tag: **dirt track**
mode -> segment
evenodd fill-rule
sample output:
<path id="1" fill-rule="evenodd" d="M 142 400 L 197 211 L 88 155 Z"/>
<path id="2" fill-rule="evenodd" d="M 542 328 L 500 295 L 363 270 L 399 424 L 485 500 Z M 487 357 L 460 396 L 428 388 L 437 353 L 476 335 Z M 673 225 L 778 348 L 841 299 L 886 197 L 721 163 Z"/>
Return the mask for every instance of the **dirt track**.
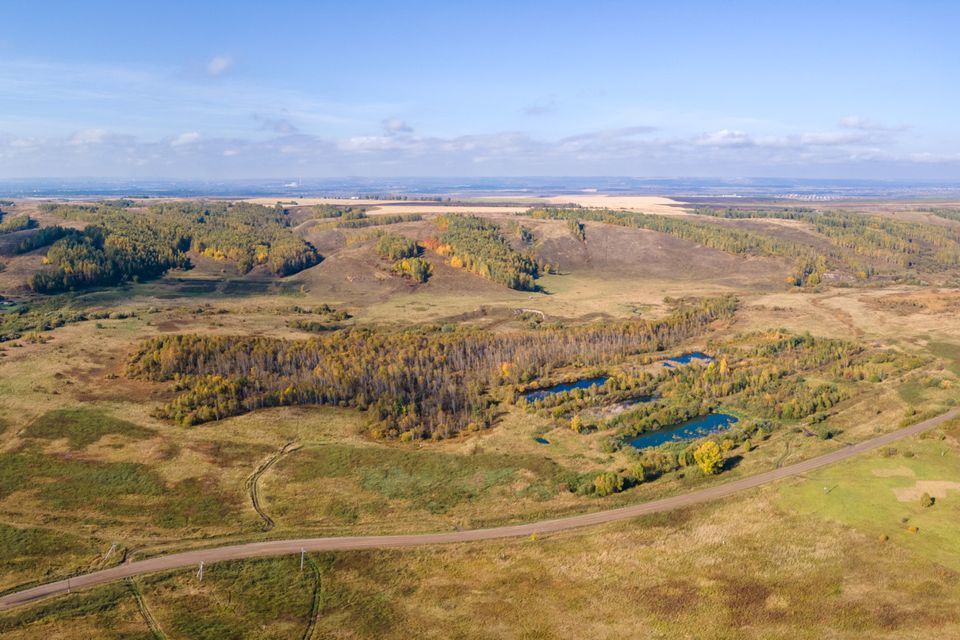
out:
<path id="1" fill-rule="evenodd" d="M 83 575 L 34 587 L 0 597 L 0 611 L 65 593 L 71 590 L 83 589 L 133 576 L 224 561 L 310 552 L 355 550 L 375 548 L 394 548 L 424 545 L 467 542 L 544 534 L 620 520 L 694 505 L 722 498 L 781 479 L 799 475 L 880 447 L 933 428 L 960 414 L 960 408 L 905 428 L 798 463 L 689 493 L 616 509 L 545 521 L 486 529 L 427 534 L 316 538 L 249 543 L 172 554 L 129 563 Z"/>

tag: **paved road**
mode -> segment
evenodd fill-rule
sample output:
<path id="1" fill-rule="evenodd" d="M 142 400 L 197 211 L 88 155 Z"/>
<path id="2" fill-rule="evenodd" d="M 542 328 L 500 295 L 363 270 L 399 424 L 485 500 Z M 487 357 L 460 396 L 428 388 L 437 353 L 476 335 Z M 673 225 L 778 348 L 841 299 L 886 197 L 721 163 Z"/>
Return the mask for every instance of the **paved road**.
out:
<path id="1" fill-rule="evenodd" d="M 719 499 L 784 478 L 796 476 L 886 445 L 933 428 L 960 414 L 960 409 L 954 409 L 946 413 L 905 428 L 798 463 L 689 493 L 625 507 L 576 516 L 503 527 L 429 534 L 315 538 L 272 541 L 242 544 L 171 554 L 128 563 L 87 574 L 34 587 L 0 597 L 0 611 L 68 592 L 91 587 L 133 576 L 169 570 L 227 561 L 300 553 L 301 549 L 311 552 L 393 548 L 499 539 L 551 533 L 676 509 Z"/>

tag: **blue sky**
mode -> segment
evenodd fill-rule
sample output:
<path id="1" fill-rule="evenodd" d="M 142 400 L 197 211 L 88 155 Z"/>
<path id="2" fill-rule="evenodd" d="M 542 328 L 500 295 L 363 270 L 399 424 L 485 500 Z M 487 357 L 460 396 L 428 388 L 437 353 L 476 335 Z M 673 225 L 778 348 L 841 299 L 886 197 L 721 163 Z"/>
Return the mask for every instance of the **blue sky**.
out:
<path id="1" fill-rule="evenodd" d="M 483 2 L 128 2 L 35 2 L 4 3 L 0 36 L 0 178 L 50 176 L 217 178 L 363 176 L 506 176 L 510 175 L 757 176 L 960 179 L 960 48 L 955 35 L 960 2 Z"/>

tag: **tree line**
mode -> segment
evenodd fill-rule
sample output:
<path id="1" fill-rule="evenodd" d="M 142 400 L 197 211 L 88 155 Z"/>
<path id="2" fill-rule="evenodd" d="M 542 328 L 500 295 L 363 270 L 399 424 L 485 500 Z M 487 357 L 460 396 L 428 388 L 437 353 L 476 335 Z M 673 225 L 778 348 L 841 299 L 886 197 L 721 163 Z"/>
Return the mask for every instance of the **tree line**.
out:
<path id="1" fill-rule="evenodd" d="M 576 208 L 569 209 L 553 208 L 533 208 L 526 213 L 534 218 L 566 221 L 572 233 L 580 240 L 585 240 L 581 224 L 585 220 L 664 233 L 708 247 L 735 254 L 786 257 L 794 259 L 796 266 L 789 280 L 800 287 L 809 283 L 815 273 L 819 282 L 817 254 L 813 247 L 796 241 L 778 238 L 748 230 L 731 228 L 703 221 L 617 210 Z"/>
<path id="2" fill-rule="evenodd" d="M 857 273 L 862 278 L 870 277 L 875 269 L 865 264 L 861 257 L 871 258 L 901 269 L 917 269 L 931 271 L 954 268 L 960 264 L 960 230 L 952 226 L 937 225 L 916 221 L 898 219 L 893 217 L 833 210 L 821 210 L 803 207 L 781 208 L 725 208 L 701 207 L 694 210 L 698 215 L 737 219 L 782 219 L 802 221 L 810 224 L 814 230 L 827 238 L 834 246 L 831 256 Z M 927 208 L 920 210 L 945 219 L 960 220 L 960 211 L 947 208 Z"/>
<path id="3" fill-rule="evenodd" d="M 608 363 L 633 354 L 658 350 L 703 333 L 714 320 L 731 317 L 737 305 L 733 297 L 681 302 L 668 316 L 655 320 L 631 320 L 503 333 L 471 329 L 448 331 L 433 327 L 401 331 L 349 328 L 302 340 L 246 336 L 164 335 L 143 342 L 128 364 L 128 375 L 158 381 L 173 380 L 181 394 L 160 409 L 161 415 L 187 426 L 270 406 L 310 404 L 327 404 L 355 407 L 370 412 L 374 435 L 411 438 L 446 437 L 465 429 L 483 428 L 493 422 L 496 402 L 491 388 L 530 381 L 559 366 Z"/>
<path id="4" fill-rule="evenodd" d="M 0 235 L 12 233 L 37 227 L 37 222 L 27 215 L 9 216 L 8 215 L 0 217 Z"/>
<path id="5" fill-rule="evenodd" d="M 545 268 L 534 258 L 511 247 L 495 223 L 473 215 L 447 214 L 437 218 L 438 236 L 424 242 L 425 246 L 448 258 L 454 268 L 461 268 L 513 289 L 529 291 L 537 290 L 536 279 Z"/>
<path id="6" fill-rule="evenodd" d="M 395 273 L 421 283 L 427 281 L 432 273 L 432 265 L 420 257 L 422 250 L 417 242 L 407 237 L 396 234 L 385 233 L 379 237 L 374 249 L 380 257 L 393 262 L 392 269 Z"/>
<path id="7" fill-rule="evenodd" d="M 185 268 L 191 266 L 186 252 L 192 251 L 217 260 L 230 260 L 243 272 L 263 264 L 276 275 L 286 276 L 314 265 L 322 259 L 315 248 L 290 230 L 285 211 L 281 207 L 270 208 L 243 202 L 171 202 L 152 205 L 144 209 L 112 205 L 49 205 L 48 212 L 64 218 L 89 222 L 89 226 L 81 231 L 49 226 L 19 244 L 17 251 L 25 252 L 50 244 L 45 261 L 50 266 L 31 277 L 27 284 L 37 292 L 49 293 L 84 287 L 116 284 L 124 281 L 156 277 L 173 268 Z"/>
<path id="8" fill-rule="evenodd" d="M 576 431 L 613 430 L 611 441 L 617 447 L 623 440 L 645 432 L 664 428 L 722 408 L 765 420 L 770 425 L 825 415 L 842 401 L 856 394 L 856 382 L 879 382 L 890 376 L 902 375 L 923 363 L 918 358 L 889 350 L 868 350 L 858 343 L 775 330 L 738 336 L 711 346 L 716 360 L 705 365 L 650 369 L 651 360 L 641 363 L 644 367 L 637 371 L 626 365 L 612 369 L 578 371 L 579 379 L 609 373 L 607 380 L 601 385 L 561 392 L 530 402 L 523 399 L 524 386 L 518 386 L 517 403 L 528 411 L 553 419 L 558 426 L 569 426 Z M 608 418 L 590 408 L 625 403 L 625 409 Z"/>

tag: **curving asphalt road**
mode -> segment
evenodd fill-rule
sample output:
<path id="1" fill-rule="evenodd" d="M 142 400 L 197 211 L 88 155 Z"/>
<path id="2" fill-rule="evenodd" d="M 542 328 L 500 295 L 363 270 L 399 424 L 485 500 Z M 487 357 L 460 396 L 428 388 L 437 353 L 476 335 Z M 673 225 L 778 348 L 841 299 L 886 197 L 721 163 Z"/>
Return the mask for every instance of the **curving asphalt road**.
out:
<path id="1" fill-rule="evenodd" d="M 653 513 L 667 511 L 715 500 L 781 479 L 799 475 L 886 445 L 933 428 L 959 415 L 960 409 L 953 410 L 902 429 L 801 462 L 693 492 L 620 508 L 575 516 L 511 526 L 431 534 L 314 538 L 258 542 L 176 553 L 123 564 L 111 568 L 37 586 L 0 597 L 0 611 L 76 590 L 83 589 L 139 575 L 225 561 L 310 552 L 358 550 L 376 548 L 394 548 L 500 539 L 550 533 L 631 518 Z"/>

